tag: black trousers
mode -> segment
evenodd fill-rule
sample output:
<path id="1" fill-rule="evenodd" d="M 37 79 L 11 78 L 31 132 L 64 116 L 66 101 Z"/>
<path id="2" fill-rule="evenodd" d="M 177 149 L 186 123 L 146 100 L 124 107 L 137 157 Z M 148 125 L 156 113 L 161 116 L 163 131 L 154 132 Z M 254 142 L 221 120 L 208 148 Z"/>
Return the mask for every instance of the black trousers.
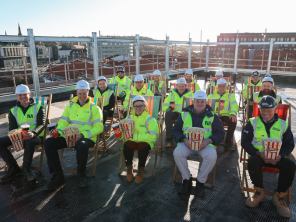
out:
<path id="1" fill-rule="evenodd" d="M 237 74 L 232 74 L 232 80 L 233 84 L 236 84 L 236 78 Z"/>
<path id="2" fill-rule="evenodd" d="M 39 137 L 35 137 L 24 141 L 24 150 L 23 163 L 23 167 L 31 167 L 33 155 L 34 155 L 35 147 L 35 145 L 40 144 L 42 143 L 42 139 Z M 8 136 L 2 136 L 4 137 L 0 137 L 0 155 L 7 165 L 9 167 L 13 166 L 13 165 L 17 164 L 17 163 L 12 154 L 11 151 L 9 151 L 7 147 L 11 146 L 12 144 Z"/>
<path id="3" fill-rule="evenodd" d="M 122 105 L 125 99 L 126 95 L 122 96 L 117 96 L 117 99 L 119 102 L 120 100 Z"/>
<path id="4" fill-rule="evenodd" d="M 48 166 L 49 170 L 50 173 L 57 172 L 63 172 L 60 161 L 58 153 L 58 150 L 63 148 L 67 148 L 67 144 L 65 138 L 61 137 L 56 137 L 58 138 L 50 138 L 46 139 L 44 144 L 46 153 Z M 89 148 L 94 146 L 95 143 L 91 140 L 86 138 L 82 138 L 84 139 L 79 140 L 75 148 L 76 149 L 77 171 L 78 174 L 85 174 L 88 155 Z"/>
<path id="5" fill-rule="evenodd" d="M 226 123 L 228 125 L 228 129 L 226 137 L 226 142 L 231 142 L 232 136 L 233 138 L 234 133 L 237 123 L 238 122 L 232 122 L 230 118 L 227 116 L 220 116 L 221 121 Z"/>
<path id="6" fill-rule="evenodd" d="M 124 148 L 123 152 L 124 152 L 126 166 L 132 165 L 133 158 L 134 154 L 134 150 L 138 147 L 140 147 L 143 149 L 137 149 L 138 151 L 138 157 L 139 161 L 138 163 L 138 167 L 145 167 L 146 160 L 149 153 L 149 151 L 151 148 L 149 144 L 145 142 L 135 143 L 137 142 L 130 141 L 126 141 L 128 142 L 124 143 Z"/>
<path id="7" fill-rule="evenodd" d="M 281 158 L 281 159 L 279 163 L 275 165 L 269 164 L 265 164 L 263 160 L 258 156 L 254 155 L 252 155 L 248 160 L 248 169 L 250 177 L 254 186 L 261 188 L 263 188 L 263 177 L 261 169 L 263 166 L 276 168 L 280 170 L 278 181 L 278 186 L 276 190 L 278 192 L 286 192 L 290 186 L 291 186 L 294 179 L 295 171 L 295 165 L 293 161 L 287 158 Z"/>
<path id="8" fill-rule="evenodd" d="M 176 112 L 174 112 L 169 108 L 166 112 L 165 118 L 166 130 L 166 137 L 167 139 L 171 139 L 172 137 L 172 131 L 173 125 L 172 120 L 177 120 L 178 116 L 179 118 L 180 113 Z"/>
<path id="9" fill-rule="evenodd" d="M 107 117 L 112 117 L 113 115 L 113 111 L 111 110 L 103 110 L 103 123 L 104 125 L 107 119 Z"/>

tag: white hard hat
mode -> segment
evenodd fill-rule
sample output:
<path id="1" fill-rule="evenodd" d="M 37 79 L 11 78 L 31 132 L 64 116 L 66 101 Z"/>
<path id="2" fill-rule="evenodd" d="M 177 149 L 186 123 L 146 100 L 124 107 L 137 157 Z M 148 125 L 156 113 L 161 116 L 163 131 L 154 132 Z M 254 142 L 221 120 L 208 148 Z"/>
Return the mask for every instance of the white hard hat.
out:
<path id="1" fill-rule="evenodd" d="M 144 79 L 142 75 L 136 75 L 134 80 L 135 82 L 138 81 L 144 81 Z"/>
<path id="2" fill-rule="evenodd" d="M 27 85 L 21 84 L 17 86 L 15 92 L 15 94 L 25 94 L 30 93 L 29 87 Z"/>
<path id="3" fill-rule="evenodd" d="M 271 77 L 271 74 L 266 74 L 265 77 Z"/>
<path id="4" fill-rule="evenodd" d="M 132 99 L 132 104 L 133 104 L 137 101 L 143 101 L 145 104 L 146 106 L 146 99 L 145 101 L 144 97 L 138 95 L 136 96 Z"/>
<path id="5" fill-rule="evenodd" d="M 187 84 L 186 80 L 184 78 L 180 78 L 177 80 L 177 84 Z"/>
<path id="6" fill-rule="evenodd" d="M 159 70 L 155 70 L 153 73 L 153 75 L 160 75 L 161 77 L 161 72 Z"/>
<path id="7" fill-rule="evenodd" d="M 216 71 L 216 72 L 215 76 L 220 75 L 224 76 L 223 75 L 223 72 L 221 71 Z"/>
<path id="8" fill-rule="evenodd" d="M 193 71 L 191 69 L 187 69 L 185 73 L 185 75 L 188 74 L 193 75 Z"/>
<path id="9" fill-rule="evenodd" d="M 193 98 L 196 99 L 205 99 L 206 101 L 207 97 L 207 95 L 204 91 L 198 90 L 200 91 L 196 91 L 194 94 Z"/>
<path id="10" fill-rule="evenodd" d="M 271 82 L 273 85 L 274 81 L 272 77 L 266 77 L 262 80 L 262 84 L 264 82 Z"/>
<path id="11" fill-rule="evenodd" d="M 104 76 L 100 76 L 97 81 L 104 80 L 107 82 L 107 80 Z"/>
<path id="12" fill-rule="evenodd" d="M 76 87 L 77 91 L 79 89 L 90 89 L 88 82 L 84 80 L 81 80 L 77 82 Z"/>
<path id="13" fill-rule="evenodd" d="M 225 79 L 220 78 L 217 82 L 217 85 L 224 84 L 226 84 L 227 83 Z"/>

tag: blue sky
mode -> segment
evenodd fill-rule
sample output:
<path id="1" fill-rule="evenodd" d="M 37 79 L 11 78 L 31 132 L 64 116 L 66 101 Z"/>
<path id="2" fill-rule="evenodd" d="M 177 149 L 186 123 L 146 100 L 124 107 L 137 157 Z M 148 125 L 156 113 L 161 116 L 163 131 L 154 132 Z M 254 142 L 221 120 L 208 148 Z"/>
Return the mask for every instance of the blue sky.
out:
<path id="1" fill-rule="evenodd" d="M 135 0 L 110 0 L 106 1 L 98 0 L 52 0 L 48 1 L 38 0 L 0 0 L 1 5 L 0 22 L 0 35 L 5 35 L 5 29 L 8 35 L 17 35 L 17 25 L 20 23 L 23 35 L 27 35 L 27 28 L 33 28 L 34 35 L 39 36 L 90 36 L 92 32 L 99 32 L 100 29 L 103 35 L 132 35 L 139 34 L 143 36 L 148 36 L 157 39 L 165 39 L 166 34 L 173 40 L 187 40 L 190 32 L 193 41 L 200 41 L 200 33 L 203 29 L 203 42 L 210 38 L 210 41 L 216 41 L 216 36 L 223 32 L 264 32 L 266 27 L 268 32 L 296 32 L 294 24 L 296 1 L 251 0 L 246 1 L 234 0 L 184 0 L 180 1 L 172 0 L 168 1 L 160 0 L 151 0 L 147 1 Z"/>

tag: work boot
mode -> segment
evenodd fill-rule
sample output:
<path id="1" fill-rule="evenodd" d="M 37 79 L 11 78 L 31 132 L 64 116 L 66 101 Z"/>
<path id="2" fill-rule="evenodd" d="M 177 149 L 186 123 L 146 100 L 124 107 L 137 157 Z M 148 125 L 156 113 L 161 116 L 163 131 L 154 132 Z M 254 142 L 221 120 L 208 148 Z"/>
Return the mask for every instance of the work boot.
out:
<path id="1" fill-rule="evenodd" d="M 52 176 L 51 181 L 45 185 L 44 190 L 48 191 L 57 189 L 59 186 L 64 184 L 65 182 L 65 180 L 63 172 L 54 172 Z"/>
<path id="2" fill-rule="evenodd" d="M 78 174 L 79 180 L 79 185 L 81 188 L 89 186 L 88 185 L 88 180 L 86 175 L 84 174 Z"/>
<path id="3" fill-rule="evenodd" d="M 286 217 L 290 217 L 290 211 L 285 201 L 285 199 L 286 193 L 284 192 L 277 192 L 273 195 L 272 202 L 276 207 L 277 209 L 277 211 L 281 216 Z"/>
<path id="4" fill-rule="evenodd" d="M 185 194 L 192 186 L 192 178 L 191 176 L 189 180 L 183 179 L 183 182 L 181 187 L 178 192 L 180 194 Z"/>
<path id="5" fill-rule="evenodd" d="M 144 171 L 145 167 L 139 167 L 138 170 L 135 180 L 136 183 L 138 184 L 142 182 L 143 181 Z"/>
<path id="6" fill-rule="evenodd" d="M 195 194 L 200 197 L 204 197 L 205 196 L 205 192 L 204 183 L 200 183 L 197 179 L 196 184 L 196 193 Z"/>
<path id="7" fill-rule="evenodd" d="M 165 144 L 166 142 L 166 148 L 168 148 L 172 147 L 173 139 L 171 138 L 167 138 Z"/>
<path id="8" fill-rule="evenodd" d="M 8 170 L 5 175 L 0 178 L 0 182 L 6 182 L 12 179 L 16 176 L 20 174 L 22 171 L 18 165 L 16 164 L 12 165 L 12 166 L 8 168 Z"/>
<path id="9" fill-rule="evenodd" d="M 246 200 L 245 204 L 250 207 L 253 208 L 258 206 L 260 202 L 264 202 L 266 198 L 265 197 L 265 192 L 263 188 L 255 187 L 255 192 L 256 190 L 255 194 L 252 194 L 254 195 L 250 197 Z"/>
<path id="10" fill-rule="evenodd" d="M 31 181 L 36 179 L 37 177 L 37 176 L 31 169 L 31 167 L 23 167 L 23 172 L 24 174 L 27 178 L 27 180 Z"/>
<path id="11" fill-rule="evenodd" d="M 234 146 L 230 141 L 226 141 L 225 144 L 227 149 L 229 149 L 231 151 L 235 151 L 235 147 Z"/>
<path id="12" fill-rule="evenodd" d="M 128 165 L 130 166 L 127 166 L 127 175 L 126 176 L 128 182 L 129 180 L 129 182 L 133 180 L 134 178 L 133 173 L 133 169 L 132 165 Z"/>

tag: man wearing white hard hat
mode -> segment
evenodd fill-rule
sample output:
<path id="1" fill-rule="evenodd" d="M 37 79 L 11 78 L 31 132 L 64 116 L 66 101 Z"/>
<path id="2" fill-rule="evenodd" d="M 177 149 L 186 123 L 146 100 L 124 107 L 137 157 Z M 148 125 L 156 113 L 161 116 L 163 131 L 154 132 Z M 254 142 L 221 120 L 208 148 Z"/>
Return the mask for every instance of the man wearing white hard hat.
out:
<path id="1" fill-rule="evenodd" d="M 219 99 L 224 100 L 220 102 L 220 104 L 216 103 L 216 105 L 215 112 L 218 113 L 218 106 L 220 106 L 220 120 L 228 125 L 228 129 L 226 137 L 226 141 L 225 143 L 227 148 L 233 151 L 235 150 L 234 146 L 231 141 L 236 127 L 237 121 L 237 114 L 239 107 L 236 101 L 235 96 L 235 95 L 228 92 L 227 89 L 227 83 L 225 79 L 220 78 L 217 82 L 218 88 L 219 89 L 215 90 L 213 94 L 208 95 L 209 100 L 210 99 Z"/>
<path id="2" fill-rule="evenodd" d="M 178 117 L 182 112 L 183 97 L 191 97 L 193 96 L 193 92 L 190 88 L 186 88 L 186 80 L 183 78 L 179 78 L 177 81 L 177 88 L 173 88 L 165 100 L 163 106 L 163 111 L 166 112 L 165 118 L 166 130 L 166 147 L 172 147 L 173 143 L 172 130 L 173 125 L 172 121 L 177 119 Z"/>
<path id="3" fill-rule="evenodd" d="M 174 152 L 174 159 L 182 175 L 183 183 L 179 191 L 182 194 L 186 193 L 192 186 L 192 178 L 188 166 L 187 157 L 189 156 L 200 155 L 203 159 L 197 179 L 196 188 L 196 195 L 203 197 L 205 196 L 204 185 L 207 179 L 208 175 L 212 170 L 215 165 L 217 157 L 216 146 L 222 142 L 225 134 L 222 123 L 220 119 L 206 102 L 207 96 L 205 92 L 201 91 L 196 91 L 194 95 L 193 105 L 184 108 L 182 114 L 178 118 L 173 128 L 172 133 L 175 141 L 179 143 Z M 191 145 L 189 138 L 188 131 L 192 127 L 204 128 L 205 130 L 204 138 L 200 146 L 200 150 L 196 151 Z"/>
<path id="4" fill-rule="evenodd" d="M 157 96 L 165 95 L 166 87 L 166 82 L 161 80 L 161 72 L 159 70 L 155 70 L 153 73 L 154 80 L 150 80 L 150 82 L 149 83 L 153 85 L 155 81 L 155 91 L 154 95 Z M 153 92 L 153 87 L 152 90 Z"/>
<path id="5" fill-rule="evenodd" d="M 115 100 L 114 91 L 110 89 L 108 89 L 107 84 L 107 80 L 104 76 L 100 76 L 97 81 L 97 85 L 95 87 L 93 91 L 93 95 L 95 99 L 100 99 L 104 94 L 104 98 L 103 117 L 103 125 L 106 121 L 108 116 L 111 117 L 113 116 L 113 109 L 115 104 Z"/>
<path id="6" fill-rule="evenodd" d="M 201 90 L 200 89 L 200 87 L 196 81 L 195 79 L 194 81 L 193 75 L 193 71 L 191 69 L 187 69 L 185 72 L 185 79 L 188 84 L 195 84 L 195 91 Z"/>
<path id="7" fill-rule="evenodd" d="M 45 111 L 42 105 L 36 104 L 34 100 L 30 96 L 30 91 L 28 86 L 21 84 L 16 87 L 15 93 L 17 98 L 17 102 L 15 107 L 11 108 L 8 114 L 9 127 L 9 131 L 17 129 L 20 129 L 22 125 L 29 125 L 29 129 L 28 133 L 24 134 L 24 145 L 23 168 L 23 172 L 29 181 L 36 179 L 37 177 L 36 175 L 31 169 L 32 160 L 35 149 L 35 145 L 42 143 L 42 137 L 44 134 L 44 129 L 46 120 Z M 6 148 L 12 145 L 12 143 L 7 135 L 0 138 L 0 155 L 8 167 L 8 170 L 4 176 L 0 178 L 0 182 L 6 182 L 10 180 L 17 175 L 21 173 L 21 170 L 13 156 L 11 152 Z"/>
<path id="8" fill-rule="evenodd" d="M 64 128 L 70 126 L 79 126 L 79 135 L 74 142 L 78 142 L 75 147 L 77 164 L 77 175 L 79 178 L 79 187 L 85 187 L 89 185 L 85 174 L 89 148 L 94 146 L 97 141 L 97 135 L 103 132 L 103 126 L 102 113 L 101 109 L 92 102 L 89 96 L 89 83 L 81 79 L 76 85 L 76 90 L 77 96 L 73 98 L 67 106 L 58 123 L 57 130 L 59 132 L 59 136 L 55 138 L 52 134 L 50 134 L 51 138 L 46 139 L 44 145 L 47 158 L 47 162 L 50 174 L 53 174 L 50 182 L 45 185 L 44 190 L 54 190 L 65 182 L 65 180 L 62 167 L 59 159 L 58 150 L 63 148 L 67 148 L 67 143 L 64 134 Z"/>
<path id="9" fill-rule="evenodd" d="M 207 90 L 207 94 L 211 93 L 210 92 L 210 87 L 216 86 L 217 89 L 217 81 L 223 77 L 223 72 L 218 70 L 219 71 L 216 71 L 215 75 L 215 79 L 214 81 L 210 81 L 210 85 L 209 83 Z M 227 82 L 227 86 L 229 86 L 229 82 Z"/>
<path id="10" fill-rule="evenodd" d="M 144 86 L 144 79 L 142 75 L 136 75 L 134 80 L 135 82 L 135 86 L 132 87 L 132 89 L 127 91 L 125 99 L 123 103 L 123 105 L 126 111 L 124 113 L 124 118 L 125 118 L 127 113 L 127 109 L 131 107 L 128 107 L 128 103 L 129 101 L 130 95 L 138 95 L 153 96 L 153 92 L 149 89 Z"/>

